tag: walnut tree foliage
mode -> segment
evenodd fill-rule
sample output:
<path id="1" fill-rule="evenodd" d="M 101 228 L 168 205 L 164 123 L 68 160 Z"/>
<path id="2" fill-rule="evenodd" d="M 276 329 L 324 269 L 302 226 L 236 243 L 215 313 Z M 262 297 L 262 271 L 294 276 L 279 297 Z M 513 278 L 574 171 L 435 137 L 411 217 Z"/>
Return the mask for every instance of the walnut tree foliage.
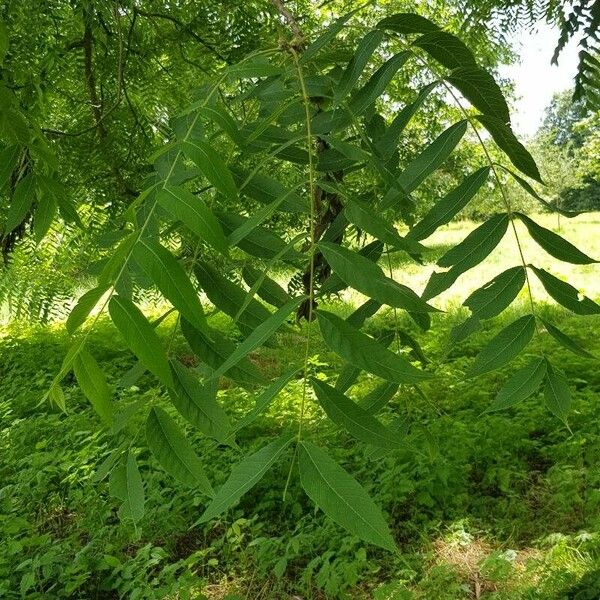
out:
<path id="1" fill-rule="evenodd" d="M 64 316 L 70 297 L 96 277 L 112 246 L 122 233 L 122 214 L 144 186 L 145 178 L 151 174 L 151 154 L 173 136 L 170 120 L 187 106 L 203 82 L 225 65 L 234 63 L 257 48 L 276 46 L 282 31 L 278 7 L 267 0 L 169 3 L 164 0 L 14 0 L 0 2 L 0 151 L 4 168 L 0 174 L 0 245 L 4 269 L 0 269 L 0 303 L 8 307 L 11 315 L 44 321 Z M 414 0 L 386 0 L 357 15 L 343 36 L 331 42 L 349 57 L 363 27 L 392 12 L 412 10 Z M 333 0 L 318 9 L 303 0 L 296 0 L 293 5 L 303 31 L 314 31 L 322 23 L 353 8 L 348 0 Z M 472 26 L 461 33 L 489 68 L 510 54 L 503 45 L 492 42 L 484 27 Z M 432 138 L 442 130 L 440 115 L 452 110 L 435 92 L 410 124 L 424 131 L 416 137 Z M 428 2 L 427 13 L 441 19 L 453 32 L 464 28 L 458 0 Z M 406 64 L 403 77 L 390 82 L 389 93 L 402 98 L 420 78 L 418 65 Z M 420 190 L 424 198 L 437 196 L 451 184 L 458 170 L 451 168 L 428 180 Z M 409 156 L 419 148 L 410 135 L 400 149 L 401 156 Z M 293 215 L 278 220 L 282 228 L 297 221 Z M 465 144 L 461 151 L 466 156 L 473 154 L 473 147 Z M 462 158 L 454 163 L 466 169 L 468 161 Z"/>
<path id="2" fill-rule="evenodd" d="M 181 483 L 207 496 L 201 523 L 223 514 L 273 466 L 283 462 L 310 498 L 330 518 L 365 541 L 393 552 L 395 545 L 384 516 L 357 480 L 308 438 L 304 425 L 308 403 L 318 403 L 326 417 L 357 441 L 381 453 L 406 446 L 401 432 L 383 422 L 376 413 L 397 392 L 436 378 L 435 362 L 426 360 L 415 337 L 396 326 L 390 339 L 376 339 L 365 333 L 365 324 L 383 307 L 406 312 L 426 336 L 436 312 L 436 298 L 492 253 L 510 229 L 520 249 L 515 222 L 520 221 L 531 238 L 555 259 L 583 265 L 596 262 L 566 240 L 514 209 L 502 185 L 505 174 L 543 202 L 533 186 L 542 180 L 533 158 L 511 131 L 509 109 L 501 88 L 464 42 L 429 19 L 414 13 L 390 14 L 369 28 L 358 19 L 364 6 L 339 17 L 308 41 L 290 12 L 280 10 L 284 35 L 273 45 L 265 45 L 226 62 L 198 86 L 193 101 L 169 120 L 173 135 L 151 155 L 152 169 L 140 177 L 139 192 L 114 221 L 114 244 L 103 261 L 95 286 L 79 299 L 66 324 L 73 343 L 47 394 L 50 401 L 65 409 L 61 381 L 71 370 L 105 426 L 114 434 L 115 448 L 97 477 L 110 476 L 111 492 L 121 501 L 120 517 L 138 523 L 144 513 L 144 484 L 137 465 L 133 442 L 123 428 L 131 414 L 118 411 L 103 373 L 87 345 L 94 323 L 105 310 L 138 362 L 133 375 L 148 372 L 166 392 L 166 398 L 135 409 L 146 413 L 145 441 L 159 464 Z M 452 331 L 452 344 L 464 339 L 511 305 L 523 288 L 530 298 L 527 310 L 482 347 L 465 376 L 471 379 L 504 366 L 526 350 L 531 338 L 544 332 L 571 351 L 589 357 L 587 351 L 540 315 L 528 285 L 531 277 L 538 278 L 552 299 L 578 314 L 598 314 L 600 306 L 520 253 L 522 259 L 463 300 L 471 315 Z M 498 186 L 502 199 L 492 215 L 440 258 L 422 294 L 398 281 L 378 264 L 398 254 L 420 264 L 427 238 L 450 221 L 486 186 Z M 296 421 L 258 451 L 241 455 L 223 486 L 215 491 L 202 466 L 223 444 L 237 448 L 236 433 L 254 421 L 293 378 L 303 382 Z M 570 404 L 569 384 L 560 368 L 541 354 L 513 373 L 498 391 L 488 410 L 500 410 L 521 402 L 543 387 L 547 408 L 566 423 Z M 466 137 L 482 145 L 482 160 L 421 215 L 416 204 L 420 188 L 457 154 Z M 251 353 L 292 329 L 300 335 L 304 366 L 269 381 L 250 358 Z M 408 156 L 401 152 L 411 120 L 441 97 L 454 105 L 454 121 L 443 121 L 433 140 L 409 140 L 417 149 Z M 201 365 L 195 370 L 178 361 L 156 333 L 157 326 L 172 310 L 177 312 L 174 335 L 180 331 Z M 257 400 L 242 419 L 234 423 L 216 398 L 220 378 L 250 390 Z M 330 350 L 345 362 L 334 386 L 325 383 L 309 359 L 317 330 Z M 133 284 L 157 290 L 173 309 L 153 322 L 138 306 Z M 368 299 L 345 319 L 323 308 L 326 300 L 349 286 Z M 43 154 L 43 138 L 36 130 L 36 146 L 26 137 L 5 148 L 0 166 L 23 160 L 23 145 Z M 239 333 L 239 343 L 227 339 L 209 325 L 207 306 L 226 315 Z M 200 456 L 185 435 L 183 422 L 212 440 L 212 450 Z M 380 382 L 373 393 L 358 399 L 352 387 L 363 371 Z M 45 201 L 68 213 L 54 184 L 43 187 L 36 213 Z M 54 181 L 51 165 L 19 179 L 18 186 Z M 417 69 L 420 76 L 414 89 L 393 87 L 404 69 Z M 281 273 L 292 273 L 286 286 L 276 279 Z M 400 222 L 409 228 L 404 236 L 395 227 Z M 351 44 L 340 44 L 352 30 Z M 291 226 L 275 228 L 277 220 Z M 361 24 L 358 36 L 351 26 Z"/>

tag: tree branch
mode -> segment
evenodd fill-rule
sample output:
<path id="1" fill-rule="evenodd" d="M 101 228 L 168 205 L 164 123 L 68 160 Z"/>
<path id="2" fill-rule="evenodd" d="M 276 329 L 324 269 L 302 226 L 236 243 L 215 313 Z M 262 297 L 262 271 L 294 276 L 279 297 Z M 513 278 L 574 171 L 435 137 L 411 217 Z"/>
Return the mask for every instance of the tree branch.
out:
<path id="1" fill-rule="evenodd" d="M 294 41 L 292 44 L 296 49 L 301 50 L 304 45 L 305 40 L 301 29 L 293 14 L 291 12 L 284 4 L 282 0 L 270 0 L 271 3 L 282 17 L 289 27 L 292 32 L 294 37 Z"/>
<path id="2" fill-rule="evenodd" d="M 191 27 L 172 15 L 161 13 L 146 11 L 134 6 L 133 10 L 135 13 L 148 18 L 157 18 L 170 21 L 178 28 L 183 30 L 194 39 L 210 51 L 218 58 L 228 64 L 232 62 L 223 55 L 211 44 L 198 35 Z"/>

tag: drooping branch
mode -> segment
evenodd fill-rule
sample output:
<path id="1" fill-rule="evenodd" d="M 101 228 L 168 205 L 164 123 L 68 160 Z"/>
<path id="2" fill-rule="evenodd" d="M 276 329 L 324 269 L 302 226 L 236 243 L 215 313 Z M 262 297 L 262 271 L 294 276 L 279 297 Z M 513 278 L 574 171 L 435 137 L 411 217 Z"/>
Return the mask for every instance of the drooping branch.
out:
<path id="1" fill-rule="evenodd" d="M 93 66 L 93 36 L 91 24 L 91 18 L 85 18 L 84 31 L 82 42 L 84 54 L 84 77 L 89 97 L 91 110 L 99 137 L 104 138 L 107 136 L 107 131 L 103 123 L 102 107 L 96 89 L 96 81 Z"/>

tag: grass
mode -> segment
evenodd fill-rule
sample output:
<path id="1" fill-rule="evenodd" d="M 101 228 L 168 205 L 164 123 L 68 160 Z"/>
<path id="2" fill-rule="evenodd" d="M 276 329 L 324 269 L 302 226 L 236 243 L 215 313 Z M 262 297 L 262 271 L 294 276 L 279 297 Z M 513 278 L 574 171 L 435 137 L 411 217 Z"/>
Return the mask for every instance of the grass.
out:
<path id="1" fill-rule="evenodd" d="M 544 352 L 567 372 L 574 398 L 570 419 L 571 432 L 545 409 L 540 394 L 505 412 L 482 414 L 503 382 L 527 357 L 473 382 L 463 376 L 482 344 L 504 325 L 529 308 L 524 294 L 516 305 L 457 347 L 448 345 L 449 329 L 465 316 L 458 307 L 468 293 L 519 259 L 509 235 L 493 257 L 464 277 L 440 300 L 447 313 L 436 317 L 438 325 L 426 334 L 417 334 L 411 322 L 400 316 L 400 325 L 417 335 L 437 377 L 423 386 L 423 396 L 404 387 L 379 414 L 384 423 L 399 424 L 415 451 L 396 451 L 377 457 L 330 424 L 312 401 L 308 408 L 305 436 L 323 447 L 362 483 L 385 512 L 401 552 L 396 556 L 365 545 L 316 512 L 302 491 L 294 471 L 286 503 L 281 499 L 289 462 L 274 469 L 236 507 L 212 523 L 193 527 L 207 501 L 203 495 L 184 489 L 162 472 L 143 444 L 143 421 L 150 405 L 169 403 L 150 376 L 122 386 L 122 377 L 135 362 L 110 324 L 103 317 L 90 337 L 92 352 L 107 373 L 118 407 L 138 407 L 120 436 L 105 431 L 70 376 L 65 382 L 68 412 L 64 414 L 40 402 L 69 344 L 61 325 L 42 328 L 15 323 L 5 328 L 0 343 L 0 598 L 109 598 L 352 599 L 377 600 L 485 598 L 491 600 L 595 599 L 600 597 L 600 375 L 597 362 L 566 353 L 544 334 L 535 337 L 526 354 Z M 137 451 L 146 490 L 146 514 L 137 530 L 117 518 L 118 502 L 109 495 L 108 477 L 99 481 L 96 473 L 114 446 L 123 440 Z M 244 452 L 261 447 L 285 427 L 296 424 L 302 382 L 293 380 L 262 418 L 240 433 L 239 444 Z M 579 318 L 547 303 L 543 289 L 533 283 L 538 311 L 599 356 L 598 318 Z M 274 344 L 251 357 L 269 377 L 300 362 L 304 331 L 277 336 Z M 525 259 L 559 274 L 594 298 L 599 299 L 597 268 L 557 264 L 523 236 Z M 234 448 L 212 450 L 196 432 L 187 432 L 217 487 L 240 456 Z M 597 216 L 562 222 L 563 234 L 593 256 L 600 256 Z M 311 354 L 311 369 L 333 382 L 341 364 L 316 335 Z M 252 406 L 252 394 L 223 382 L 218 396 L 234 420 Z M 447 227 L 429 241 L 433 256 L 468 233 L 471 224 Z M 397 279 L 422 290 L 427 277 L 409 264 L 394 263 Z M 393 314 L 386 310 L 370 321 L 369 329 L 374 335 L 393 325 Z M 359 294 L 348 294 L 328 308 L 346 315 L 360 299 Z M 362 397 L 377 383 L 366 375 L 351 390 L 352 397 Z M 191 361 L 189 349 L 176 337 L 172 352 Z M 226 335 L 236 335 L 220 315 L 211 323 Z M 165 322 L 158 331 L 166 337 L 173 322 Z"/>

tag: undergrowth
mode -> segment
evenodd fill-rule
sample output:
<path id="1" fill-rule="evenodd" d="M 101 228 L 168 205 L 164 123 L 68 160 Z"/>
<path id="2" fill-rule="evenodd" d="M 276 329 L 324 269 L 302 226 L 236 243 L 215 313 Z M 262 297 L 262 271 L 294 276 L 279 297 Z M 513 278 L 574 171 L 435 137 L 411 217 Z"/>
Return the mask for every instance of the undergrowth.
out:
<path id="1" fill-rule="evenodd" d="M 315 404 L 310 404 L 305 417 L 306 436 L 317 441 L 328 440 L 338 461 L 353 472 L 386 513 L 401 551 L 396 557 L 366 545 L 314 511 L 293 477 L 284 506 L 281 497 L 289 464 L 270 472 L 235 508 L 213 523 L 195 526 L 207 499 L 179 486 L 160 470 L 147 450 L 139 455 L 146 491 L 146 514 L 137 529 L 118 521 L 116 500 L 110 497 L 107 478 L 98 481 L 112 442 L 73 380 L 66 382 L 67 415 L 39 403 L 69 344 L 63 329 L 12 325 L 0 339 L 0 519 L 0 598 L 15 598 L 295 598 L 452 599 L 477 597 L 493 599 L 600 598 L 600 406 L 597 400 L 600 384 L 597 362 L 564 353 L 543 338 L 538 343 L 562 366 L 576 388 L 570 425 L 572 434 L 546 410 L 538 395 L 507 412 L 482 414 L 506 373 L 493 373 L 474 383 L 461 377 L 483 341 L 515 315 L 510 313 L 453 350 L 441 364 L 434 382 L 423 386 L 423 395 L 402 388 L 382 414 L 383 420 L 405 432 L 409 448 L 377 457 L 325 420 Z M 161 402 L 161 392 L 146 375 L 135 381 L 117 378 L 135 363 L 110 324 L 104 320 L 90 336 L 93 350 L 110 380 L 120 410 Z M 295 424 L 301 393 L 301 379 L 291 382 L 267 413 L 241 434 L 238 443 L 245 451 L 260 447 L 282 426 Z M 251 358 L 270 377 L 301 361 L 297 334 L 283 334 L 270 346 Z M 208 453 L 207 476 L 219 486 L 240 454 L 233 448 L 211 450 L 191 429 L 188 434 L 201 454 Z M 600 355 L 600 342 L 593 332 L 600 320 L 584 320 L 547 306 L 543 308 L 571 335 Z M 460 316 L 449 314 L 422 340 L 427 356 L 445 356 L 449 329 Z M 250 393 L 223 385 L 219 395 L 229 413 L 237 419 L 252 407 Z M 328 378 L 340 365 L 318 338 L 309 362 Z M 129 425 L 133 445 L 144 436 L 142 411 Z M 370 333 L 376 334 L 393 325 L 390 312 L 374 319 Z M 180 359 L 194 362 L 181 340 L 176 340 Z M 212 323 L 226 335 L 234 335 L 217 316 Z M 351 308 L 338 302 L 330 307 L 345 315 Z M 373 386 L 369 377 L 360 380 L 361 393 Z M 158 330 L 167 334 L 168 322 Z"/>

